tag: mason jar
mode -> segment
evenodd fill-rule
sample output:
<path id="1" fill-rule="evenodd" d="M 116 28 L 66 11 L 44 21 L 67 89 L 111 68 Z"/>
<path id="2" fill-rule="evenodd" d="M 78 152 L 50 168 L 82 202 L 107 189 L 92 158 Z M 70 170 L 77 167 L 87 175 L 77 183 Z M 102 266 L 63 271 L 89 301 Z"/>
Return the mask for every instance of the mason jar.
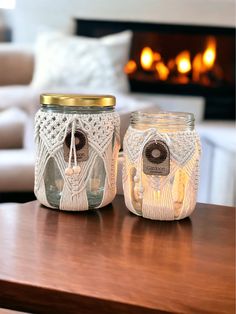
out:
<path id="1" fill-rule="evenodd" d="M 125 135 L 123 148 L 124 152 L 123 184 L 125 201 L 127 208 L 132 212 L 143 217 L 158 220 L 176 220 L 184 218 L 190 215 L 193 211 L 195 207 L 197 194 L 199 173 L 199 161 L 201 150 L 199 137 L 195 130 L 194 123 L 194 115 L 190 113 L 174 112 L 161 112 L 153 114 L 148 113 L 134 112 L 131 116 L 130 125 Z"/>
<path id="2" fill-rule="evenodd" d="M 120 146 L 119 132 L 120 122 L 119 116 L 115 111 L 115 97 L 110 95 L 88 95 L 66 94 L 41 94 L 40 99 L 41 107 L 35 117 L 35 138 L 36 148 L 35 181 L 34 191 L 37 198 L 42 204 L 49 207 L 63 210 L 80 211 L 99 208 L 105 206 L 111 202 L 115 196 L 116 192 L 117 158 Z"/>

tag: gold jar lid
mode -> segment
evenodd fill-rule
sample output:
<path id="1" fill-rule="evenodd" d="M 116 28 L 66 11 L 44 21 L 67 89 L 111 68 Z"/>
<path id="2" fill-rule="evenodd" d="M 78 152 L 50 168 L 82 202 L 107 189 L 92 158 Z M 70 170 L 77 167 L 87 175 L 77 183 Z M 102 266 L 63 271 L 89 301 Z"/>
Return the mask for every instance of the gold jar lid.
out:
<path id="1" fill-rule="evenodd" d="M 110 95 L 99 95 L 67 94 L 41 94 L 40 97 L 40 102 L 44 107 L 44 105 L 59 106 L 87 106 L 92 107 L 96 106 L 103 107 L 108 107 L 115 106 L 116 102 L 116 98 L 114 96 Z"/>

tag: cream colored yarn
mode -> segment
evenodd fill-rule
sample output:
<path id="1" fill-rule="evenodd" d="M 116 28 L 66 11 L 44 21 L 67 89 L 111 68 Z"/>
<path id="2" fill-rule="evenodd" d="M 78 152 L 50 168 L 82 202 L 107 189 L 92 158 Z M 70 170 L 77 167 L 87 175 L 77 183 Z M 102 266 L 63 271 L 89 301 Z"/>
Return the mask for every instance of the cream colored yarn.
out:
<path id="1" fill-rule="evenodd" d="M 98 155 L 103 160 L 106 176 L 103 197 L 102 201 L 98 208 L 102 207 L 110 203 L 116 195 L 116 171 L 118 154 L 120 146 L 119 129 L 120 122 L 119 115 L 114 112 L 102 112 L 98 114 L 69 114 L 50 112 L 46 112 L 40 109 L 35 116 L 35 132 L 36 152 L 35 175 L 35 184 L 34 191 L 37 198 L 44 206 L 52 207 L 47 200 L 45 190 L 45 180 L 44 175 L 46 166 L 49 159 L 53 157 L 59 169 L 64 182 L 59 208 L 63 210 L 81 211 L 89 209 L 86 191 L 86 185 Z M 68 167 L 68 162 L 64 161 L 63 145 L 66 136 L 70 131 L 73 135 L 77 129 L 83 130 L 87 134 L 89 149 L 89 158 L 85 161 L 79 162 L 79 171 L 73 172 L 70 176 L 66 175 L 65 171 Z M 70 155 L 69 166 L 71 166 L 71 154 L 75 153 L 75 149 L 73 150 L 74 141 L 72 140 Z M 76 158 L 74 158 L 75 166 L 77 168 Z"/>
<path id="2" fill-rule="evenodd" d="M 130 126 L 125 135 L 123 148 L 124 152 L 123 186 L 124 190 L 125 202 L 129 210 L 136 214 L 147 218 L 161 220 L 172 220 L 185 218 L 191 214 L 195 207 L 199 173 L 199 159 L 201 150 L 199 137 L 195 131 L 184 131 L 164 133 L 158 132 L 154 127 L 146 130 L 138 130 Z M 160 140 L 166 143 L 170 151 L 170 172 L 167 176 L 147 175 L 143 173 L 142 156 L 143 149 L 146 143 L 152 140 Z"/>

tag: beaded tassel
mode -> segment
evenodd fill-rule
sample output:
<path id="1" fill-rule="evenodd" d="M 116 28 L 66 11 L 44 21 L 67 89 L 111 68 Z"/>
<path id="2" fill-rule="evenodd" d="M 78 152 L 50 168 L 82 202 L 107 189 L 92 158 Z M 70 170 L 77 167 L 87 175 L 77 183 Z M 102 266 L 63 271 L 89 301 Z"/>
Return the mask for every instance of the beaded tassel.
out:
<path id="1" fill-rule="evenodd" d="M 72 176 L 74 174 L 79 174 L 81 170 L 80 166 L 77 163 L 77 156 L 76 151 L 75 138 L 74 133 L 75 135 L 75 121 L 73 121 L 71 135 L 70 151 L 69 156 L 69 161 L 68 166 L 65 170 L 65 174 L 68 176 Z M 72 153 L 74 156 L 74 164 L 73 168 L 71 165 L 72 161 Z"/>

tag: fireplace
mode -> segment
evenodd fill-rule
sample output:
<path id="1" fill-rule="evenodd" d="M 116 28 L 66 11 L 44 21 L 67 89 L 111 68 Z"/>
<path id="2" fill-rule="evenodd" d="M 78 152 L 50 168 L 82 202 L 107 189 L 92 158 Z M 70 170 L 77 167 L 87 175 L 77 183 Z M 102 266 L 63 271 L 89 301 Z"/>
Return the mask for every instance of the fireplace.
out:
<path id="1" fill-rule="evenodd" d="M 205 115 L 205 119 L 234 119 L 235 115 L 235 28 L 160 24 L 117 21 L 104 21 L 76 19 L 76 34 L 84 36 L 94 37 L 98 37 L 118 32 L 129 29 L 133 31 L 133 37 L 130 56 L 130 60 L 124 69 L 129 78 L 130 86 L 132 92 L 171 94 L 201 96 L 205 97 L 206 104 Z"/>

